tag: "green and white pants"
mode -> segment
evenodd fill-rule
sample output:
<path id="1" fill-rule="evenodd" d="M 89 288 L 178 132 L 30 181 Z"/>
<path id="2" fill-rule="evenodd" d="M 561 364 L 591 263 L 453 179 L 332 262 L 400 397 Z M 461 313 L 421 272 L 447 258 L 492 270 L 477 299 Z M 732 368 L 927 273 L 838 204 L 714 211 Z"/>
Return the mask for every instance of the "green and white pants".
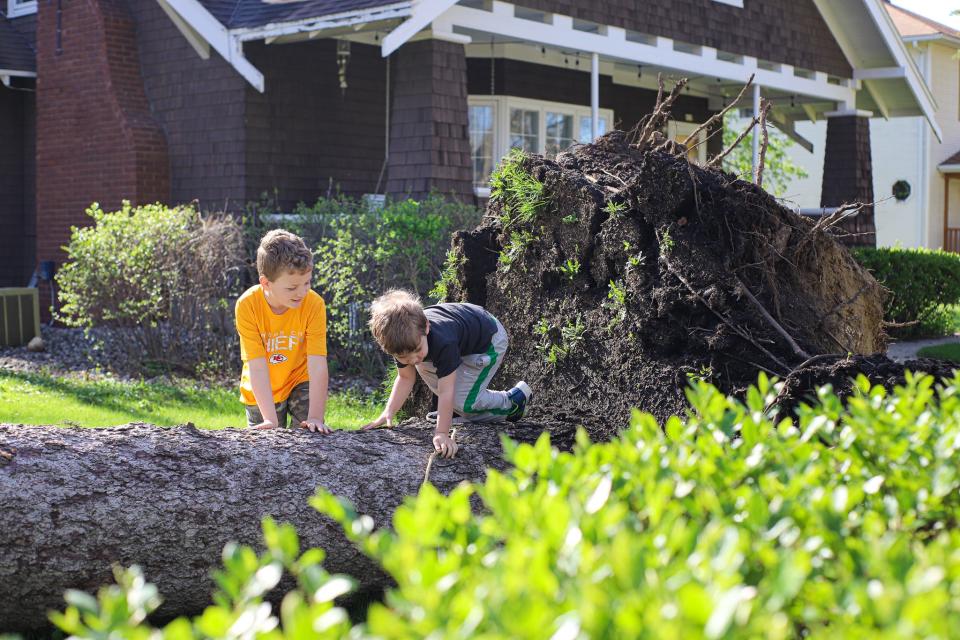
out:
<path id="1" fill-rule="evenodd" d="M 486 352 L 479 354 L 466 354 L 461 356 L 462 362 L 456 371 L 456 380 L 454 394 L 454 412 L 470 422 L 490 422 L 503 420 L 513 407 L 506 391 L 490 391 L 487 386 L 501 365 L 508 346 L 508 335 L 502 324 L 491 315 L 490 319 L 496 323 L 497 329 Z M 425 361 L 415 366 L 418 373 L 434 394 L 438 393 L 438 380 L 433 362 Z"/>

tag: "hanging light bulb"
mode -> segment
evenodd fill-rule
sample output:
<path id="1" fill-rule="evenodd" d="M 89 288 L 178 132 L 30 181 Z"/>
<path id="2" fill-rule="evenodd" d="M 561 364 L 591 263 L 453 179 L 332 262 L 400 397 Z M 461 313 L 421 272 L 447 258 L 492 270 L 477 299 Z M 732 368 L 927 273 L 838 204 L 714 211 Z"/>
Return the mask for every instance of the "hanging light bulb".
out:
<path id="1" fill-rule="evenodd" d="M 347 68 L 350 56 L 350 41 L 346 40 L 337 40 L 336 55 L 339 85 L 343 96 L 348 85 L 346 76 Z"/>

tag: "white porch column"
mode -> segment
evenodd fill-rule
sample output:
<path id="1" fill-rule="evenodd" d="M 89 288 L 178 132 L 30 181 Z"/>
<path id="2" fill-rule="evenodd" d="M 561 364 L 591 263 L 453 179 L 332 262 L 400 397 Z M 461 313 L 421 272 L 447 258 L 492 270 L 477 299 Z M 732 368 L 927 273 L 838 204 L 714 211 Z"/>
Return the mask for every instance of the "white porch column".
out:
<path id="1" fill-rule="evenodd" d="M 596 53 L 592 53 L 591 58 L 591 140 L 597 139 L 599 128 L 599 55 Z"/>
<path id="2" fill-rule="evenodd" d="M 757 168 L 759 164 L 760 140 L 760 135 L 759 126 L 755 126 L 752 136 L 752 173 L 754 178 L 756 182 Z M 753 85 L 753 113 L 754 119 L 759 119 L 760 113 L 761 92 L 759 83 L 755 82 Z"/>

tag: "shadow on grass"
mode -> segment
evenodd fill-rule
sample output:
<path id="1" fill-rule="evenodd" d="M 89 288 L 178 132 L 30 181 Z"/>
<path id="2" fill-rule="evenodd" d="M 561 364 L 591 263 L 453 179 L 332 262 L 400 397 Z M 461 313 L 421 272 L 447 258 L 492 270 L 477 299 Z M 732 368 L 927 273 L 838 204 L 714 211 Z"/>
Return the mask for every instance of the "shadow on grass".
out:
<path id="1" fill-rule="evenodd" d="M 172 405 L 179 405 L 185 412 L 197 411 L 196 421 L 210 414 L 236 414 L 237 398 L 227 389 L 182 387 L 162 383 L 124 382 L 101 380 L 91 381 L 74 378 L 59 377 L 35 372 L 20 373 L 0 370 L 0 383 L 8 382 L 25 384 L 42 392 L 59 394 L 65 399 L 97 409 L 112 411 L 128 416 L 129 420 L 140 420 L 166 424 L 176 424 L 185 422 L 166 413 Z"/>

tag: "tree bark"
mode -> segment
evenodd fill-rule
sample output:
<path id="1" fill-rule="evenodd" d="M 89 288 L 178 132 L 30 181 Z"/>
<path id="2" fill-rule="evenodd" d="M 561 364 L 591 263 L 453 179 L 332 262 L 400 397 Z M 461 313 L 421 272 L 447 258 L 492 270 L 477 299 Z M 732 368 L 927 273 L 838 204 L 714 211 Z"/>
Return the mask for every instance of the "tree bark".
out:
<path id="1" fill-rule="evenodd" d="M 260 522 L 263 515 L 296 525 L 303 548 L 317 546 L 327 550 L 326 569 L 354 576 L 363 588 L 387 587 L 390 578 L 347 540 L 337 524 L 309 507 L 307 500 L 319 485 L 353 502 L 359 512 L 370 515 L 379 527 L 390 523 L 393 512 L 405 497 L 418 493 L 432 448 L 432 424 L 414 423 L 394 429 L 369 432 L 340 431 L 328 436 L 298 430 L 257 431 L 244 429 L 201 431 L 190 425 L 165 429 L 140 423 L 102 430 L 0 424 L 0 631 L 27 631 L 45 628 L 47 610 L 64 608 L 63 593 L 68 587 L 91 592 L 112 581 L 111 564 L 140 565 L 165 599 L 157 615 L 162 618 L 199 613 L 209 604 L 215 585 L 210 577 L 228 540 L 262 548 Z M 544 425 L 476 425 L 458 429 L 459 454 L 454 460 L 434 459 L 429 480 L 444 494 L 462 481 L 483 480 L 487 467 L 505 467 L 499 436 L 503 429 L 515 440 L 533 441 Z M 560 427 L 558 434 L 570 441 L 573 429 Z"/>

